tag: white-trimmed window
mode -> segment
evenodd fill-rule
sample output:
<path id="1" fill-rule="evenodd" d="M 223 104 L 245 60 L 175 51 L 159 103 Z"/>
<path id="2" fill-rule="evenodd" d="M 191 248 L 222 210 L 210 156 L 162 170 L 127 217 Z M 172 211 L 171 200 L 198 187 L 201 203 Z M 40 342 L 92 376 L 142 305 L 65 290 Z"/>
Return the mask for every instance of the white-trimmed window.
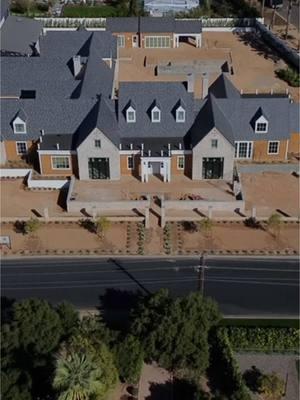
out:
<path id="1" fill-rule="evenodd" d="M 145 39 L 145 48 L 167 48 L 171 47 L 171 41 L 169 36 L 146 36 Z"/>
<path id="2" fill-rule="evenodd" d="M 185 122 L 185 111 L 183 107 L 181 106 L 179 106 L 176 111 L 176 122 L 183 123 Z"/>
<path id="3" fill-rule="evenodd" d="M 161 120 L 161 113 L 160 109 L 156 106 L 151 110 L 151 121 L 155 123 L 160 122 Z"/>
<path id="4" fill-rule="evenodd" d="M 212 139 L 211 142 L 211 147 L 214 148 L 218 148 L 218 139 Z"/>
<path id="5" fill-rule="evenodd" d="M 184 156 L 178 156 L 177 159 L 177 169 L 182 170 L 185 168 L 185 160 Z"/>
<path id="6" fill-rule="evenodd" d="M 251 142 L 246 141 L 242 142 L 235 142 L 235 158 L 244 159 L 251 159 L 252 157 L 253 143 Z"/>
<path id="7" fill-rule="evenodd" d="M 269 141 L 268 144 L 268 154 L 270 155 L 274 155 L 279 154 L 279 150 L 280 142 L 278 141 Z"/>
<path id="8" fill-rule="evenodd" d="M 27 142 L 16 142 L 16 150 L 18 155 L 22 155 L 27 154 Z"/>
<path id="9" fill-rule="evenodd" d="M 130 106 L 126 111 L 126 119 L 127 123 L 135 123 L 136 121 L 136 112 L 132 106 Z"/>
<path id="10" fill-rule="evenodd" d="M 26 126 L 25 122 L 24 122 L 20 120 L 16 121 L 14 121 L 13 126 L 15 135 L 16 134 L 26 134 Z"/>
<path id="11" fill-rule="evenodd" d="M 134 157 L 132 156 L 128 156 L 127 159 L 127 169 L 130 170 L 134 169 Z"/>
<path id="12" fill-rule="evenodd" d="M 70 157 L 68 156 L 53 156 L 51 157 L 52 169 L 70 169 Z"/>
<path id="13" fill-rule="evenodd" d="M 268 131 L 268 122 L 266 118 L 262 115 L 256 120 L 255 125 L 255 133 L 267 133 Z"/>
<path id="14" fill-rule="evenodd" d="M 94 142 L 96 148 L 101 148 L 101 140 L 100 139 L 96 139 Z"/>
<path id="15" fill-rule="evenodd" d="M 118 35 L 117 38 L 117 43 L 119 48 L 124 48 L 125 46 L 125 36 L 123 35 Z"/>

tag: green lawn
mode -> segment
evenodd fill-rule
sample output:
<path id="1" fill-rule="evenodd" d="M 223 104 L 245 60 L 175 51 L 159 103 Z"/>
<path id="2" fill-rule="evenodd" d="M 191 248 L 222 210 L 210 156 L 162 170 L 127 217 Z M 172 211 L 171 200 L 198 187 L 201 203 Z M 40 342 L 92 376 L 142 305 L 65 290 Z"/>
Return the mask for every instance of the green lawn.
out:
<path id="1" fill-rule="evenodd" d="M 74 5 L 76 6 L 71 5 L 69 6 L 65 6 L 63 10 L 63 17 L 88 18 L 106 17 L 110 17 L 117 16 L 118 14 L 118 10 L 114 7 L 109 5 L 97 6 L 86 6 Z"/>

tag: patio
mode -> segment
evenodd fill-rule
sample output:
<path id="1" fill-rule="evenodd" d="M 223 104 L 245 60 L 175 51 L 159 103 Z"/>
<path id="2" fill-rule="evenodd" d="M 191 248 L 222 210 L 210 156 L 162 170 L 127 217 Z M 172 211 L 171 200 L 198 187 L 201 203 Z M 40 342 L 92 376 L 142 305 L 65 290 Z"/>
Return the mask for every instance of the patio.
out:
<path id="1" fill-rule="evenodd" d="M 146 195 L 155 196 L 159 196 L 164 195 L 166 200 L 176 200 L 185 199 L 206 200 L 233 201 L 235 198 L 230 186 L 227 182 L 221 180 L 203 181 L 193 181 L 185 176 L 172 177 L 172 181 L 167 183 L 162 182 L 158 177 L 150 177 L 148 183 L 141 183 L 137 178 L 130 176 L 124 176 L 118 181 L 82 181 L 76 180 L 72 192 L 76 194 L 76 200 L 81 202 L 94 201 L 109 201 L 132 200 L 142 200 Z"/>

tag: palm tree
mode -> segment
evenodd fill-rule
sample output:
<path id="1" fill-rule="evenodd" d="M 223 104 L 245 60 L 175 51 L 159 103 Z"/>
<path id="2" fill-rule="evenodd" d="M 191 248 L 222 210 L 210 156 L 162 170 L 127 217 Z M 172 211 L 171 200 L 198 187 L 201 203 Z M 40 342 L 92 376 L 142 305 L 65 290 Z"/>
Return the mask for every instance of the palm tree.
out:
<path id="1" fill-rule="evenodd" d="M 89 400 L 92 395 L 101 397 L 105 391 L 105 388 L 101 381 L 101 372 L 91 357 L 82 354 L 74 353 L 68 354 L 61 354 L 57 361 L 55 375 L 53 384 L 54 388 L 58 390 L 59 394 L 58 400 Z"/>

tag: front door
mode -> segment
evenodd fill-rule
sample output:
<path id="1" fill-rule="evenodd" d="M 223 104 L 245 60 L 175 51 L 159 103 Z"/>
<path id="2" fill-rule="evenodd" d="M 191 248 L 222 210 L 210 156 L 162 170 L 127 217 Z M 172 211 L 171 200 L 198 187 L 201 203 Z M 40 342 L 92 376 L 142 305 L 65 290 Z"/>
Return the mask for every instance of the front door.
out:
<path id="1" fill-rule="evenodd" d="M 222 179 L 223 177 L 223 170 L 224 158 L 203 158 L 202 173 L 202 178 L 205 179 Z"/>
<path id="2" fill-rule="evenodd" d="M 133 35 L 132 38 L 132 46 L 133 48 L 137 48 L 138 46 L 138 35 Z"/>
<path id="3" fill-rule="evenodd" d="M 108 179 L 110 178 L 109 165 L 109 158 L 89 158 L 88 164 L 89 172 L 89 178 L 92 179 Z"/>

